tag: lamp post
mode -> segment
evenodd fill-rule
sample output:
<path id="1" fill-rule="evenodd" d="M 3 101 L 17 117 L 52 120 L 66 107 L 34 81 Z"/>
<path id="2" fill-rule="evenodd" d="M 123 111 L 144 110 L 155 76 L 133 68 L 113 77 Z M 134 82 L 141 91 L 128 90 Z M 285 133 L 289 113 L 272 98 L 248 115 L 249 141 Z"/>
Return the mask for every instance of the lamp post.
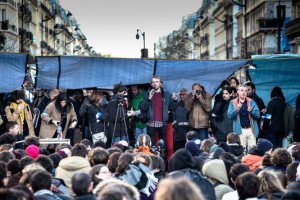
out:
<path id="1" fill-rule="evenodd" d="M 143 41 L 144 45 L 142 50 L 141 48 L 141 58 L 148 58 L 148 49 L 145 48 L 145 32 L 141 32 L 138 28 L 137 30 L 136 39 L 139 39 L 140 37 L 139 32 L 143 37 Z"/>

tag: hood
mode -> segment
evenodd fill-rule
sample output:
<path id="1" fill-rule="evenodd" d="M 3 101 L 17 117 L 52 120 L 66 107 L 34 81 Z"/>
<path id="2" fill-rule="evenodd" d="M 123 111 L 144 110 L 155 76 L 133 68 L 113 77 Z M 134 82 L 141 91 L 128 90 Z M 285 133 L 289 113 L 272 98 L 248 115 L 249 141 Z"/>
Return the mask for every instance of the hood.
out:
<path id="1" fill-rule="evenodd" d="M 112 178 L 105 180 L 99 183 L 93 191 L 93 192 L 98 198 L 98 195 L 105 187 L 110 186 L 118 185 L 124 188 L 128 194 L 129 194 L 131 198 L 132 196 L 132 200 L 139 200 L 140 198 L 140 194 L 138 190 L 133 186 L 120 180 Z"/>
<path id="2" fill-rule="evenodd" d="M 235 156 L 239 156 L 243 155 L 244 151 L 244 149 L 242 145 L 235 144 L 237 145 L 229 145 L 230 147 L 230 152 Z"/>
<path id="3" fill-rule="evenodd" d="M 221 160 L 215 160 L 217 159 L 209 161 L 204 164 L 202 169 L 203 175 L 204 175 L 217 181 L 223 183 L 227 185 L 229 185 L 229 182 L 225 166 L 224 162 Z"/>
<path id="4" fill-rule="evenodd" d="M 170 172 L 182 169 L 189 168 L 194 168 L 194 163 L 191 152 L 184 148 L 177 150 L 172 156 L 169 161 L 169 170 Z"/>
<path id="5" fill-rule="evenodd" d="M 91 167 L 89 163 L 85 158 L 77 156 L 72 156 L 61 160 L 58 166 L 67 171 L 76 171 L 85 168 Z"/>

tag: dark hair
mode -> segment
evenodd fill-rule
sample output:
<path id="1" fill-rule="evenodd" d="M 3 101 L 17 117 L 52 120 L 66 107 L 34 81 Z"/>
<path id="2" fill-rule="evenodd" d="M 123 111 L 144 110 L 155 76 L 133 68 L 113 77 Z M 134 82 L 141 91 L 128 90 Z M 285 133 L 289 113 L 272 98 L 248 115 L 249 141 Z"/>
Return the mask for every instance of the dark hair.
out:
<path id="1" fill-rule="evenodd" d="M 115 176 L 117 176 L 123 173 L 125 170 L 133 160 L 134 158 L 132 154 L 128 153 L 123 153 L 119 158 L 117 167 L 115 172 Z"/>
<path id="2" fill-rule="evenodd" d="M 300 145 L 295 145 L 297 146 L 293 147 L 292 152 L 292 157 L 296 160 L 300 160 Z"/>
<path id="3" fill-rule="evenodd" d="M 78 196 L 80 196 L 88 193 L 89 192 L 89 188 L 92 182 L 92 180 L 90 176 L 86 173 L 77 173 L 73 175 L 71 180 L 72 188 L 73 192 Z"/>
<path id="4" fill-rule="evenodd" d="M 88 152 L 88 151 L 85 145 L 78 143 L 76 144 L 75 144 L 71 150 L 71 155 L 74 156 L 79 156 L 85 158 Z"/>
<path id="5" fill-rule="evenodd" d="M 19 170 L 21 173 L 23 169 L 28 165 L 33 163 L 34 161 L 34 159 L 28 156 L 26 156 L 22 158 L 19 163 Z"/>
<path id="6" fill-rule="evenodd" d="M 11 160 L 16 158 L 15 157 L 13 153 L 7 150 L 5 151 L 0 152 L 0 161 L 2 161 L 6 163 L 7 163 Z"/>
<path id="7" fill-rule="evenodd" d="M 17 125 L 19 124 L 15 121 L 10 121 L 8 122 L 7 122 L 5 127 L 7 132 L 9 132 L 10 129 L 14 128 L 15 125 Z"/>
<path id="8" fill-rule="evenodd" d="M 69 144 L 65 143 L 62 143 L 58 145 L 55 150 L 57 152 L 65 148 L 69 149 L 70 151 L 72 148 L 73 147 Z"/>
<path id="9" fill-rule="evenodd" d="M 230 144 L 234 144 L 235 143 L 239 145 L 241 144 L 240 139 L 241 138 L 237 135 L 233 133 L 229 133 L 227 136 L 227 142 Z"/>
<path id="10" fill-rule="evenodd" d="M 282 148 L 278 148 L 274 150 L 271 154 L 271 161 L 272 165 L 276 166 L 280 166 L 285 167 L 289 165 L 292 161 L 292 158 L 290 154 L 286 149 Z"/>
<path id="11" fill-rule="evenodd" d="M 230 87 L 232 91 L 232 93 L 236 93 L 235 94 L 237 93 L 237 89 L 233 87 Z"/>
<path id="12" fill-rule="evenodd" d="M 97 164 L 99 165 L 94 165 L 89 172 L 89 174 L 92 179 L 93 183 L 93 187 L 95 188 L 100 181 L 101 183 L 101 179 L 97 178 L 96 175 L 98 175 L 102 167 L 107 166 L 104 164 Z"/>
<path id="13" fill-rule="evenodd" d="M 254 173 L 250 172 L 247 172 L 237 177 L 236 183 L 236 187 L 239 197 L 240 200 L 244 200 L 248 198 L 255 197 L 257 197 L 259 190 L 260 186 L 260 182 L 259 179 Z"/>
<path id="14" fill-rule="evenodd" d="M 225 152 L 223 153 L 222 153 L 219 159 L 224 161 L 225 166 L 226 170 L 228 179 L 229 181 L 229 186 L 234 187 L 234 185 L 230 178 L 230 177 L 229 173 L 232 166 L 236 163 L 237 163 L 237 161 L 234 156 L 230 153 L 229 152 Z"/>
<path id="15" fill-rule="evenodd" d="M 39 164 L 47 170 L 45 171 L 49 171 L 47 172 L 52 173 L 53 167 L 53 162 L 49 157 L 44 155 L 41 155 L 34 161 Z"/>
<path id="16" fill-rule="evenodd" d="M 118 165 L 118 161 L 121 155 L 121 153 L 119 152 L 114 152 L 116 153 L 112 153 L 109 157 L 109 161 L 108 159 L 107 166 L 108 168 L 111 173 L 115 173 L 116 169 Z"/>
<path id="17" fill-rule="evenodd" d="M 24 185 L 19 185 L 21 184 L 17 185 L 16 185 L 11 188 L 14 192 L 17 191 L 22 192 L 22 195 L 23 199 L 22 200 L 25 198 L 27 200 L 34 200 L 36 199 L 34 195 L 30 189 Z"/>
<path id="18" fill-rule="evenodd" d="M 25 149 L 30 145 L 32 144 L 38 147 L 40 146 L 39 139 L 38 137 L 34 136 L 28 136 L 25 138 L 24 145 L 24 149 Z"/>
<path id="19" fill-rule="evenodd" d="M 50 173 L 44 170 L 38 169 L 34 171 L 33 171 L 29 178 L 30 185 L 34 192 L 36 192 L 43 189 L 50 190 L 52 182 L 52 178 Z"/>
<path id="20" fill-rule="evenodd" d="M 68 113 L 71 109 L 73 105 L 72 104 L 70 101 L 70 100 L 67 95 L 66 92 L 61 92 L 61 93 L 57 95 L 55 102 L 55 108 L 60 112 L 64 111 L 63 110 L 63 108 L 61 106 L 60 102 L 62 101 L 66 101 L 66 105 L 65 108 L 67 112 Z"/>
<path id="21" fill-rule="evenodd" d="M 102 164 L 107 164 L 108 160 L 110 155 L 108 151 L 100 147 L 97 147 L 91 150 L 91 163 L 93 167 L 93 165 Z"/>
<path id="22" fill-rule="evenodd" d="M 127 89 L 122 83 L 122 82 L 119 83 L 114 85 L 114 89 L 113 90 L 114 94 L 117 94 L 119 92 L 127 91 Z"/>
<path id="23" fill-rule="evenodd" d="M 296 177 L 297 167 L 299 166 L 299 162 L 293 161 L 295 162 L 290 163 L 287 167 L 286 171 L 286 175 L 288 183 L 290 183 L 296 181 Z"/>
<path id="24" fill-rule="evenodd" d="M 282 195 L 281 200 L 296 200 L 300 199 L 300 193 L 299 191 L 291 190 L 293 191 L 288 191 Z"/>
<path id="25" fill-rule="evenodd" d="M 246 82 L 245 85 L 249 87 L 249 85 L 252 89 L 256 89 L 256 87 L 254 83 L 250 82 Z"/>
<path id="26" fill-rule="evenodd" d="M 201 85 L 198 83 L 194 83 L 192 86 L 192 90 L 194 87 L 195 86 L 199 86 L 201 89 Z"/>
<path id="27" fill-rule="evenodd" d="M 0 188 L 0 199 L 3 200 L 20 200 L 22 199 L 19 194 L 16 193 L 13 189 L 9 188 L 10 189 L 6 188 Z"/>
<path id="28" fill-rule="evenodd" d="M 235 77 L 230 77 L 228 80 L 230 83 L 232 79 L 234 79 L 238 87 L 239 83 L 239 82 L 237 78 Z"/>
<path id="29" fill-rule="evenodd" d="M 3 133 L 5 134 L 0 135 L 0 145 L 7 144 L 14 144 L 15 140 L 15 137 L 12 135 L 8 133 Z"/>
<path id="30" fill-rule="evenodd" d="M 57 168 L 58 167 L 60 162 L 62 159 L 62 157 L 56 153 L 52 153 L 54 154 L 49 155 L 49 158 L 52 160 L 53 164 L 53 168 Z"/>
<path id="31" fill-rule="evenodd" d="M 116 147 L 112 147 L 108 149 L 107 150 L 110 155 L 111 155 L 116 152 L 123 153 L 122 150 Z"/>
<path id="32" fill-rule="evenodd" d="M 11 160 L 7 163 L 7 172 L 8 170 L 11 174 L 12 175 L 13 175 L 19 172 L 19 160 L 15 159 Z"/>
<path id="33" fill-rule="evenodd" d="M 12 92 L 11 95 L 11 102 L 15 102 L 20 99 L 24 99 L 25 95 L 24 91 L 22 90 L 16 90 Z"/>
<path id="34" fill-rule="evenodd" d="M 90 147 L 91 149 L 93 145 L 91 141 L 87 139 L 84 139 L 79 142 L 87 147 L 86 148 Z M 94 94 L 94 93 L 93 92 L 93 94 Z"/>
<path id="35" fill-rule="evenodd" d="M 250 170 L 249 166 L 248 166 L 244 164 L 239 163 L 235 163 L 231 168 L 229 172 L 229 175 L 234 182 L 235 182 L 238 176 L 246 172 L 250 172 Z"/>
<path id="36" fill-rule="evenodd" d="M 285 97 L 284 96 L 281 88 L 277 86 L 275 86 L 272 90 L 270 95 L 272 99 L 273 98 L 276 97 L 282 98 L 285 102 Z"/>
<path id="37" fill-rule="evenodd" d="M 223 86 L 222 89 L 222 91 L 226 90 L 230 95 L 232 92 L 232 88 L 231 87 L 226 85 L 227 86 Z"/>
<path id="38" fill-rule="evenodd" d="M 0 188 L 3 187 L 5 187 L 3 180 L 4 182 L 4 178 L 6 178 L 7 176 L 7 170 L 6 163 L 2 161 L 0 161 Z"/>
<path id="39" fill-rule="evenodd" d="M 186 133 L 186 139 L 190 141 L 196 138 L 198 138 L 198 133 L 194 131 L 190 131 Z"/>

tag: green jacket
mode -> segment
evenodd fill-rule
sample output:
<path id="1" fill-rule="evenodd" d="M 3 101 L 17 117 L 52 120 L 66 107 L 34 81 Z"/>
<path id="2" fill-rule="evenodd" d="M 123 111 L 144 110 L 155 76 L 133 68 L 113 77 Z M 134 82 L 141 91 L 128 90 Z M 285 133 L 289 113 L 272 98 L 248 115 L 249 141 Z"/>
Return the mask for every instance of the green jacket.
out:
<path id="1" fill-rule="evenodd" d="M 142 92 L 141 90 L 137 96 L 133 96 L 132 104 L 132 108 L 134 112 L 135 111 L 139 110 L 139 107 L 144 98 L 145 93 L 142 89 Z M 136 120 L 136 128 L 142 128 L 140 129 L 146 128 L 146 124 L 145 124 L 138 120 Z"/>

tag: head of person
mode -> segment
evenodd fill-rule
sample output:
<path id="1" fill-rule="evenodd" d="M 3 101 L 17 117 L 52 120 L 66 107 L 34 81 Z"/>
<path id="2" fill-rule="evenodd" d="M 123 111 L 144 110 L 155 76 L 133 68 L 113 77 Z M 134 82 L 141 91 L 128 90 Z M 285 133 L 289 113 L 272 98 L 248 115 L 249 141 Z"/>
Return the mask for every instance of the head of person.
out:
<path id="1" fill-rule="evenodd" d="M 195 168 L 195 164 L 191 152 L 184 148 L 181 149 L 177 150 L 171 157 L 169 161 L 169 171 L 172 172 L 174 171 L 183 169 L 188 168 L 192 169 Z"/>
<path id="2" fill-rule="evenodd" d="M 57 97 L 55 103 L 56 110 L 57 108 L 60 112 L 63 109 L 67 108 L 65 107 L 69 105 L 70 106 L 71 104 L 66 92 L 61 92 Z"/>
<path id="3" fill-rule="evenodd" d="M 151 157 L 144 153 L 140 152 L 137 152 L 133 154 L 134 158 L 132 162 L 134 163 L 135 162 L 140 163 L 150 168 L 152 168 L 152 162 Z"/>
<path id="4" fill-rule="evenodd" d="M 250 82 L 246 82 L 245 84 L 247 87 L 247 96 L 251 96 L 252 95 L 256 92 L 256 88 L 254 84 L 255 83 Z"/>
<path id="5" fill-rule="evenodd" d="M 141 90 L 139 85 L 132 85 L 131 87 L 131 91 L 133 96 L 137 96 L 139 94 L 140 90 Z"/>
<path id="6" fill-rule="evenodd" d="M 58 89 L 51 89 L 49 92 L 49 96 L 51 101 L 52 100 L 57 97 L 60 92 L 60 90 Z"/>
<path id="7" fill-rule="evenodd" d="M 231 133 L 230 132 L 227 136 L 227 144 L 236 144 L 240 145 L 241 144 L 240 139 L 240 138 L 237 134 Z"/>
<path id="8" fill-rule="evenodd" d="M 8 179 L 7 174 L 7 170 L 6 163 L 4 161 L 0 161 L 0 188 L 5 187 L 7 185 Z"/>
<path id="9" fill-rule="evenodd" d="M 114 94 L 125 94 L 127 91 L 127 87 L 126 89 L 125 85 L 122 84 L 122 82 L 119 83 L 114 85 L 114 89 L 113 90 Z"/>
<path id="10" fill-rule="evenodd" d="M 270 95 L 271 99 L 276 97 L 279 98 L 283 99 L 285 102 L 285 98 L 281 88 L 277 86 L 275 86 L 272 90 Z"/>
<path id="11" fill-rule="evenodd" d="M 138 140 L 137 142 L 138 146 L 146 146 L 150 147 L 152 146 L 151 141 L 151 139 L 149 135 L 145 134 L 141 134 L 140 136 L 139 134 Z"/>
<path id="12" fill-rule="evenodd" d="M 16 158 L 15 157 L 13 153 L 10 151 L 6 150 L 1 152 L 0 153 L 0 161 L 2 161 L 6 163 L 7 163 L 11 160 Z"/>
<path id="13" fill-rule="evenodd" d="M 77 173 L 72 176 L 71 182 L 71 186 L 72 190 L 76 195 L 77 196 L 81 196 L 91 192 L 93 188 L 91 176 L 90 178 L 89 174 L 81 172 L 82 173 Z"/>
<path id="14" fill-rule="evenodd" d="M 239 82 L 237 78 L 235 77 L 230 77 L 228 80 L 230 84 L 230 88 L 231 87 L 237 88 L 239 84 Z"/>
<path id="15" fill-rule="evenodd" d="M 271 154 L 271 162 L 273 166 L 286 167 L 292 162 L 292 158 L 290 154 L 286 149 L 282 148 L 278 148 L 274 150 Z"/>
<path id="16" fill-rule="evenodd" d="M 23 90 L 16 90 L 12 92 L 11 97 L 11 102 L 13 102 L 17 104 L 23 103 L 22 102 L 25 97 L 25 94 Z"/>
<path id="17" fill-rule="evenodd" d="M 96 91 L 96 88 L 87 88 L 85 89 L 86 93 L 86 95 L 89 99 L 90 98 L 93 92 Z"/>
<path id="18" fill-rule="evenodd" d="M 264 193 L 268 195 L 271 193 L 276 192 L 283 192 L 285 191 L 283 186 L 278 176 L 275 171 L 269 170 L 263 170 L 258 174 L 259 182 L 261 183 L 259 191 L 259 194 L 264 194 Z"/>
<path id="19" fill-rule="evenodd" d="M 198 83 L 194 83 L 192 86 L 192 90 L 196 91 L 199 90 L 197 91 L 202 91 L 202 88 L 200 84 Z"/>
<path id="20" fill-rule="evenodd" d="M 123 153 L 120 157 L 118 161 L 118 164 L 115 172 L 115 176 L 117 176 L 123 173 L 125 170 L 134 159 L 134 156 L 132 154 L 128 153 Z"/>
<path id="21" fill-rule="evenodd" d="M 231 87 L 227 86 L 223 86 L 225 87 L 222 87 L 222 94 L 223 100 L 228 101 L 229 101 L 232 95 L 232 91 Z"/>
<path id="22" fill-rule="evenodd" d="M 231 87 L 232 93 L 232 97 L 234 97 L 232 98 L 237 97 L 237 88 L 233 87 Z"/>
<path id="23" fill-rule="evenodd" d="M 85 158 L 87 155 L 88 151 L 85 145 L 78 143 L 76 144 L 75 144 L 71 150 L 71 156 L 77 156 Z"/>
<path id="24" fill-rule="evenodd" d="M 39 164 L 43 167 L 44 167 L 47 172 L 52 173 L 53 167 L 54 166 L 53 162 L 49 157 L 44 155 L 41 155 L 34 161 Z"/>
<path id="25" fill-rule="evenodd" d="M 15 135 L 19 134 L 20 130 L 17 122 L 15 121 L 10 121 L 12 122 L 7 122 L 6 125 L 6 129 L 8 133 L 14 136 L 17 136 Z"/>
<path id="26" fill-rule="evenodd" d="M 238 86 L 237 92 L 238 96 L 238 97 L 240 100 L 244 100 L 247 96 L 247 86 L 243 84 L 243 85 Z"/>
<path id="27" fill-rule="evenodd" d="M 271 153 L 273 148 L 273 144 L 268 140 L 267 139 L 259 138 L 257 142 L 256 148 L 255 148 L 256 150 L 259 154 L 260 155 L 262 156 L 266 154 L 266 153 L 269 154 Z"/>
<path id="28" fill-rule="evenodd" d="M 250 170 L 249 166 L 246 165 L 241 163 L 236 163 L 230 168 L 229 175 L 231 180 L 235 185 L 236 183 L 236 181 L 237 177 L 244 173 L 249 172 L 250 172 Z"/>
<path id="29" fill-rule="evenodd" d="M 37 169 L 36 171 L 35 169 L 29 177 L 29 179 L 30 185 L 33 191 L 36 192 L 40 190 L 50 190 L 52 182 L 52 177 L 50 173 L 46 171 L 41 169 Z"/>
<path id="30" fill-rule="evenodd" d="M 107 164 L 107 166 L 110 172 L 115 173 L 116 169 L 118 165 L 118 161 L 122 153 L 118 152 L 114 152 L 116 153 L 112 153 L 109 157 Z"/>
<path id="31" fill-rule="evenodd" d="M 201 144 L 200 149 L 208 153 L 210 153 L 212 145 L 213 147 L 215 143 L 210 139 L 206 139 L 202 141 Z"/>
<path id="32" fill-rule="evenodd" d="M 28 136 L 25 138 L 24 145 L 24 149 L 25 149 L 30 145 L 34 145 L 38 147 L 40 146 L 39 138 L 35 136 Z"/>
<path id="33" fill-rule="evenodd" d="M 92 166 L 100 164 L 107 164 L 108 160 L 110 155 L 108 151 L 100 147 L 95 147 L 97 148 L 92 149 L 90 153 L 89 151 L 90 158 L 90 162 Z"/>
<path id="34" fill-rule="evenodd" d="M 186 133 L 186 141 L 188 142 L 189 141 L 193 141 L 194 139 L 198 139 L 198 133 L 194 131 L 190 131 Z"/>
<path id="35" fill-rule="evenodd" d="M 162 180 L 158 185 L 157 190 L 155 193 L 155 200 L 203 200 L 205 199 L 203 195 L 197 186 L 197 185 L 187 178 L 185 177 L 181 177 L 183 178 L 176 179 L 172 179 L 170 178 Z"/>
<path id="36" fill-rule="evenodd" d="M 238 194 L 240 200 L 245 200 L 249 198 L 257 197 L 260 187 L 260 182 L 258 178 L 255 173 L 250 172 L 246 172 L 237 177 L 236 183 L 236 187 Z"/>
<path id="37" fill-rule="evenodd" d="M 151 85 L 154 90 L 159 90 L 162 86 L 163 82 L 161 78 L 158 76 L 153 76 L 151 79 Z"/>
<path id="38" fill-rule="evenodd" d="M 286 173 L 286 175 L 288 183 L 295 182 L 296 180 L 297 169 L 299 165 L 299 162 L 295 162 L 295 161 L 291 163 L 290 163 L 287 168 Z"/>
<path id="39" fill-rule="evenodd" d="M 100 106 L 101 104 L 103 93 L 101 91 L 97 90 L 95 91 L 91 94 L 90 99 L 91 103 L 95 105 Z"/>
<path id="40" fill-rule="evenodd" d="M 189 92 L 186 88 L 182 88 L 180 91 L 179 96 L 180 94 L 180 98 L 184 103 L 186 101 L 187 97 L 187 96 Z"/>
<path id="41" fill-rule="evenodd" d="M 74 94 L 75 96 L 74 97 L 76 101 L 82 101 L 83 97 L 84 97 L 83 92 L 83 90 L 81 89 L 76 89 L 75 91 L 74 89 Z"/>

